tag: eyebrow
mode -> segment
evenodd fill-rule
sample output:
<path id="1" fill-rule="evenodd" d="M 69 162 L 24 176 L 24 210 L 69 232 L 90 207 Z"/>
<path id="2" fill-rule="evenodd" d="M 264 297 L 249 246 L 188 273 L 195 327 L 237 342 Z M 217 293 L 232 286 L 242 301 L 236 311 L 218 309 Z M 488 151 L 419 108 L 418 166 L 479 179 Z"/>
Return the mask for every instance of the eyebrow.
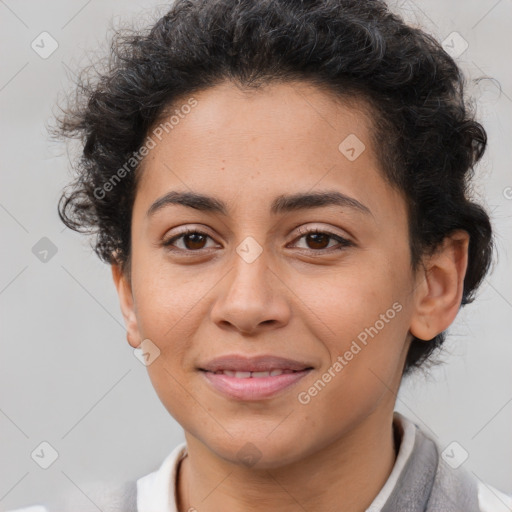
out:
<path id="1" fill-rule="evenodd" d="M 348 196 L 337 191 L 322 191 L 324 192 L 304 193 L 277 196 L 271 204 L 270 212 L 275 215 L 287 212 L 305 209 L 310 209 L 334 205 L 335 206 L 352 209 L 368 215 L 373 215 L 369 208 L 354 198 Z M 158 199 L 151 205 L 146 214 L 148 217 L 154 215 L 156 212 L 169 205 L 181 205 L 201 211 L 220 214 L 226 216 L 228 215 L 228 209 L 226 203 L 219 199 L 209 196 L 194 192 L 183 192 L 171 191 Z"/>

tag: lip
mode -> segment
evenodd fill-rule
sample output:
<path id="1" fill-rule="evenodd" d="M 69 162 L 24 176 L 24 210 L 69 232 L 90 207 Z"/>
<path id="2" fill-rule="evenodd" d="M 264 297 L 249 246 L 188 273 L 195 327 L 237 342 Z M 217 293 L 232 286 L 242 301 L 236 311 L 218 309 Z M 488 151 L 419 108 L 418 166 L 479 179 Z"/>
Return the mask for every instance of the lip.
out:
<path id="1" fill-rule="evenodd" d="M 220 393 L 230 398 L 246 401 L 256 401 L 271 398 L 303 379 L 313 368 L 310 364 L 286 358 L 267 355 L 252 357 L 247 357 L 235 354 L 216 358 L 198 367 L 207 383 Z M 235 372 L 258 372 L 276 370 L 288 371 L 279 375 L 260 377 L 238 377 L 221 373 L 214 373 L 224 371 Z"/>

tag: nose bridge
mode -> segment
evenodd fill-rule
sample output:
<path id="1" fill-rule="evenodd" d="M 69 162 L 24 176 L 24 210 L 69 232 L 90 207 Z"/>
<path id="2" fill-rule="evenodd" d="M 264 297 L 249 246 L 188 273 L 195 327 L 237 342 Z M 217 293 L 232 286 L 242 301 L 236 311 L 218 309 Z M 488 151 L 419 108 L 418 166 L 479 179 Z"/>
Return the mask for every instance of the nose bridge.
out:
<path id="1" fill-rule="evenodd" d="M 232 267 L 233 269 L 231 277 L 228 281 L 230 286 L 227 292 L 227 298 L 232 301 L 239 302 L 241 306 L 248 308 L 261 307 L 262 304 L 271 300 L 272 293 L 269 287 L 268 276 L 266 276 L 268 269 L 268 254 L 253 237 L 246 237 L 239 245 L 236 249 L 236 254 L 233 255 Z"/>
<path id="2" fill-rule="evenodd" d="M 262 324 L 279 323 L 284 322 L 287 314 L 286 302 L 276 287 L 275 277 L 269 267 L 269 254 L 253 237 L 246 237 L 237 247 L 230 262 L 231 269 L 212 310 L 212 321 L 223 324 L 228 323 L 240 330 L 246 332 L 252 331 Z"/>

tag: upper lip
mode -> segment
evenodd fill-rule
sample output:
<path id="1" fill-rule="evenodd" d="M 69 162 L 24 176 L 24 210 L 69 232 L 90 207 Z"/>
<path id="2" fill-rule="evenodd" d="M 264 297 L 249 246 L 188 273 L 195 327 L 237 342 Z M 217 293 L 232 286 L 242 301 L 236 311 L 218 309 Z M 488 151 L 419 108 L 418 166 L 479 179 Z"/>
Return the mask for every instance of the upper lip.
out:
<path id="1" fill-rule="evenodd" d="M 252 372 L 261 371 L 269 371 L 275 369 L 300 371 L 306 369 L 313 368 L 310 364 L 282 357 L 267 355 L 249 357 L 236 354 L 232 354 L 215 358 L 203 364 L 199 364 L 199 369 L 212 372 L 224 370 L 233 371 L 248 371 Z"/>

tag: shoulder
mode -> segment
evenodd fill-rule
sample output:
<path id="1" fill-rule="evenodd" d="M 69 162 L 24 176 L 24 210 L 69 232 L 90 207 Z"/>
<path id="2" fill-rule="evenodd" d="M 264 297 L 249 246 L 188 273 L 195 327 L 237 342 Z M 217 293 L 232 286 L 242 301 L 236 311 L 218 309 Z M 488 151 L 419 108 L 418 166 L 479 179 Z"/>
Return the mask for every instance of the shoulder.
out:
<path id="1" fill-rule="evenodd" d="M 30 506 L 22 508 L 12 509 L 6 512 L 49 512 L 47 506 L 36 505 L 34 506 Z"/>
<path id="2" fill-rule="evenodd" d="M 8 512 L 68 512 L 74 510 L 79 510 L 82 512 L 98 512 L 98 510 L 113 512 L 137 512 L 136 481 L 127 481 L 122 483 L 110 482 L 93 482 L 84 487 L 87 491 L 71 491 L 62 493 L 56 498 L 42 504 L 34 505 L 7 511 Z"/>
<path id="3" fill-rule="evenodd" d="M 168 505 L 174 503 L 174 485 L 169 485 L 169 482 L 174 482 L 177 474 L 177 466 L 186 453 L 186 443 L 181 443 L 165 458 L 158 469 L 135 480 L 122 482 L 94 482 L 87 485 L 87 491 L 86 495 L 78 492 L 68 493 L 59 496 L 55 501 L 14 509 L 6 512 L 68 512 L 72 510 L 80 510 L 80 512 L 95 512 L 99 510 L 111 512 L 137 512 L 141 506 L 141 510 L 169 510 Z"/>
<path id="4" fill-rule="evenodd" d="M 479 481 L 478 484 L 478 494 L 479 504 L 481 512 L 508 512 L 512 511 L 512 494 L 507 494 L 483 482 Z"/>
<path id="5" fill-rule="evenodd" d="M 467 468 L 459 464 L 454 465 L 450 460 L 453 456 L 453 450 L 447 453 L 447 449 L 440 446 L 439 442 L 434 440 L 432 436 L 406 417 L 395 412 L 395 416 L 404 428 L 410 432 L 414 430 L 414 443 L 413 454 L 419 453 L 426 454 L 425 446 L 430 445 L 430 449 L 435 451 L 436 466 L 431 494 L 429 498 L 429 503 L 435 511 L 438 505 L 446 502 L 447 498 L 456 507 L 458 503 L 464 504 L 467 510 L 475 510 L 479 512 L 512 512 L 512 495 L 507 494 L 480 480 Z"/>

